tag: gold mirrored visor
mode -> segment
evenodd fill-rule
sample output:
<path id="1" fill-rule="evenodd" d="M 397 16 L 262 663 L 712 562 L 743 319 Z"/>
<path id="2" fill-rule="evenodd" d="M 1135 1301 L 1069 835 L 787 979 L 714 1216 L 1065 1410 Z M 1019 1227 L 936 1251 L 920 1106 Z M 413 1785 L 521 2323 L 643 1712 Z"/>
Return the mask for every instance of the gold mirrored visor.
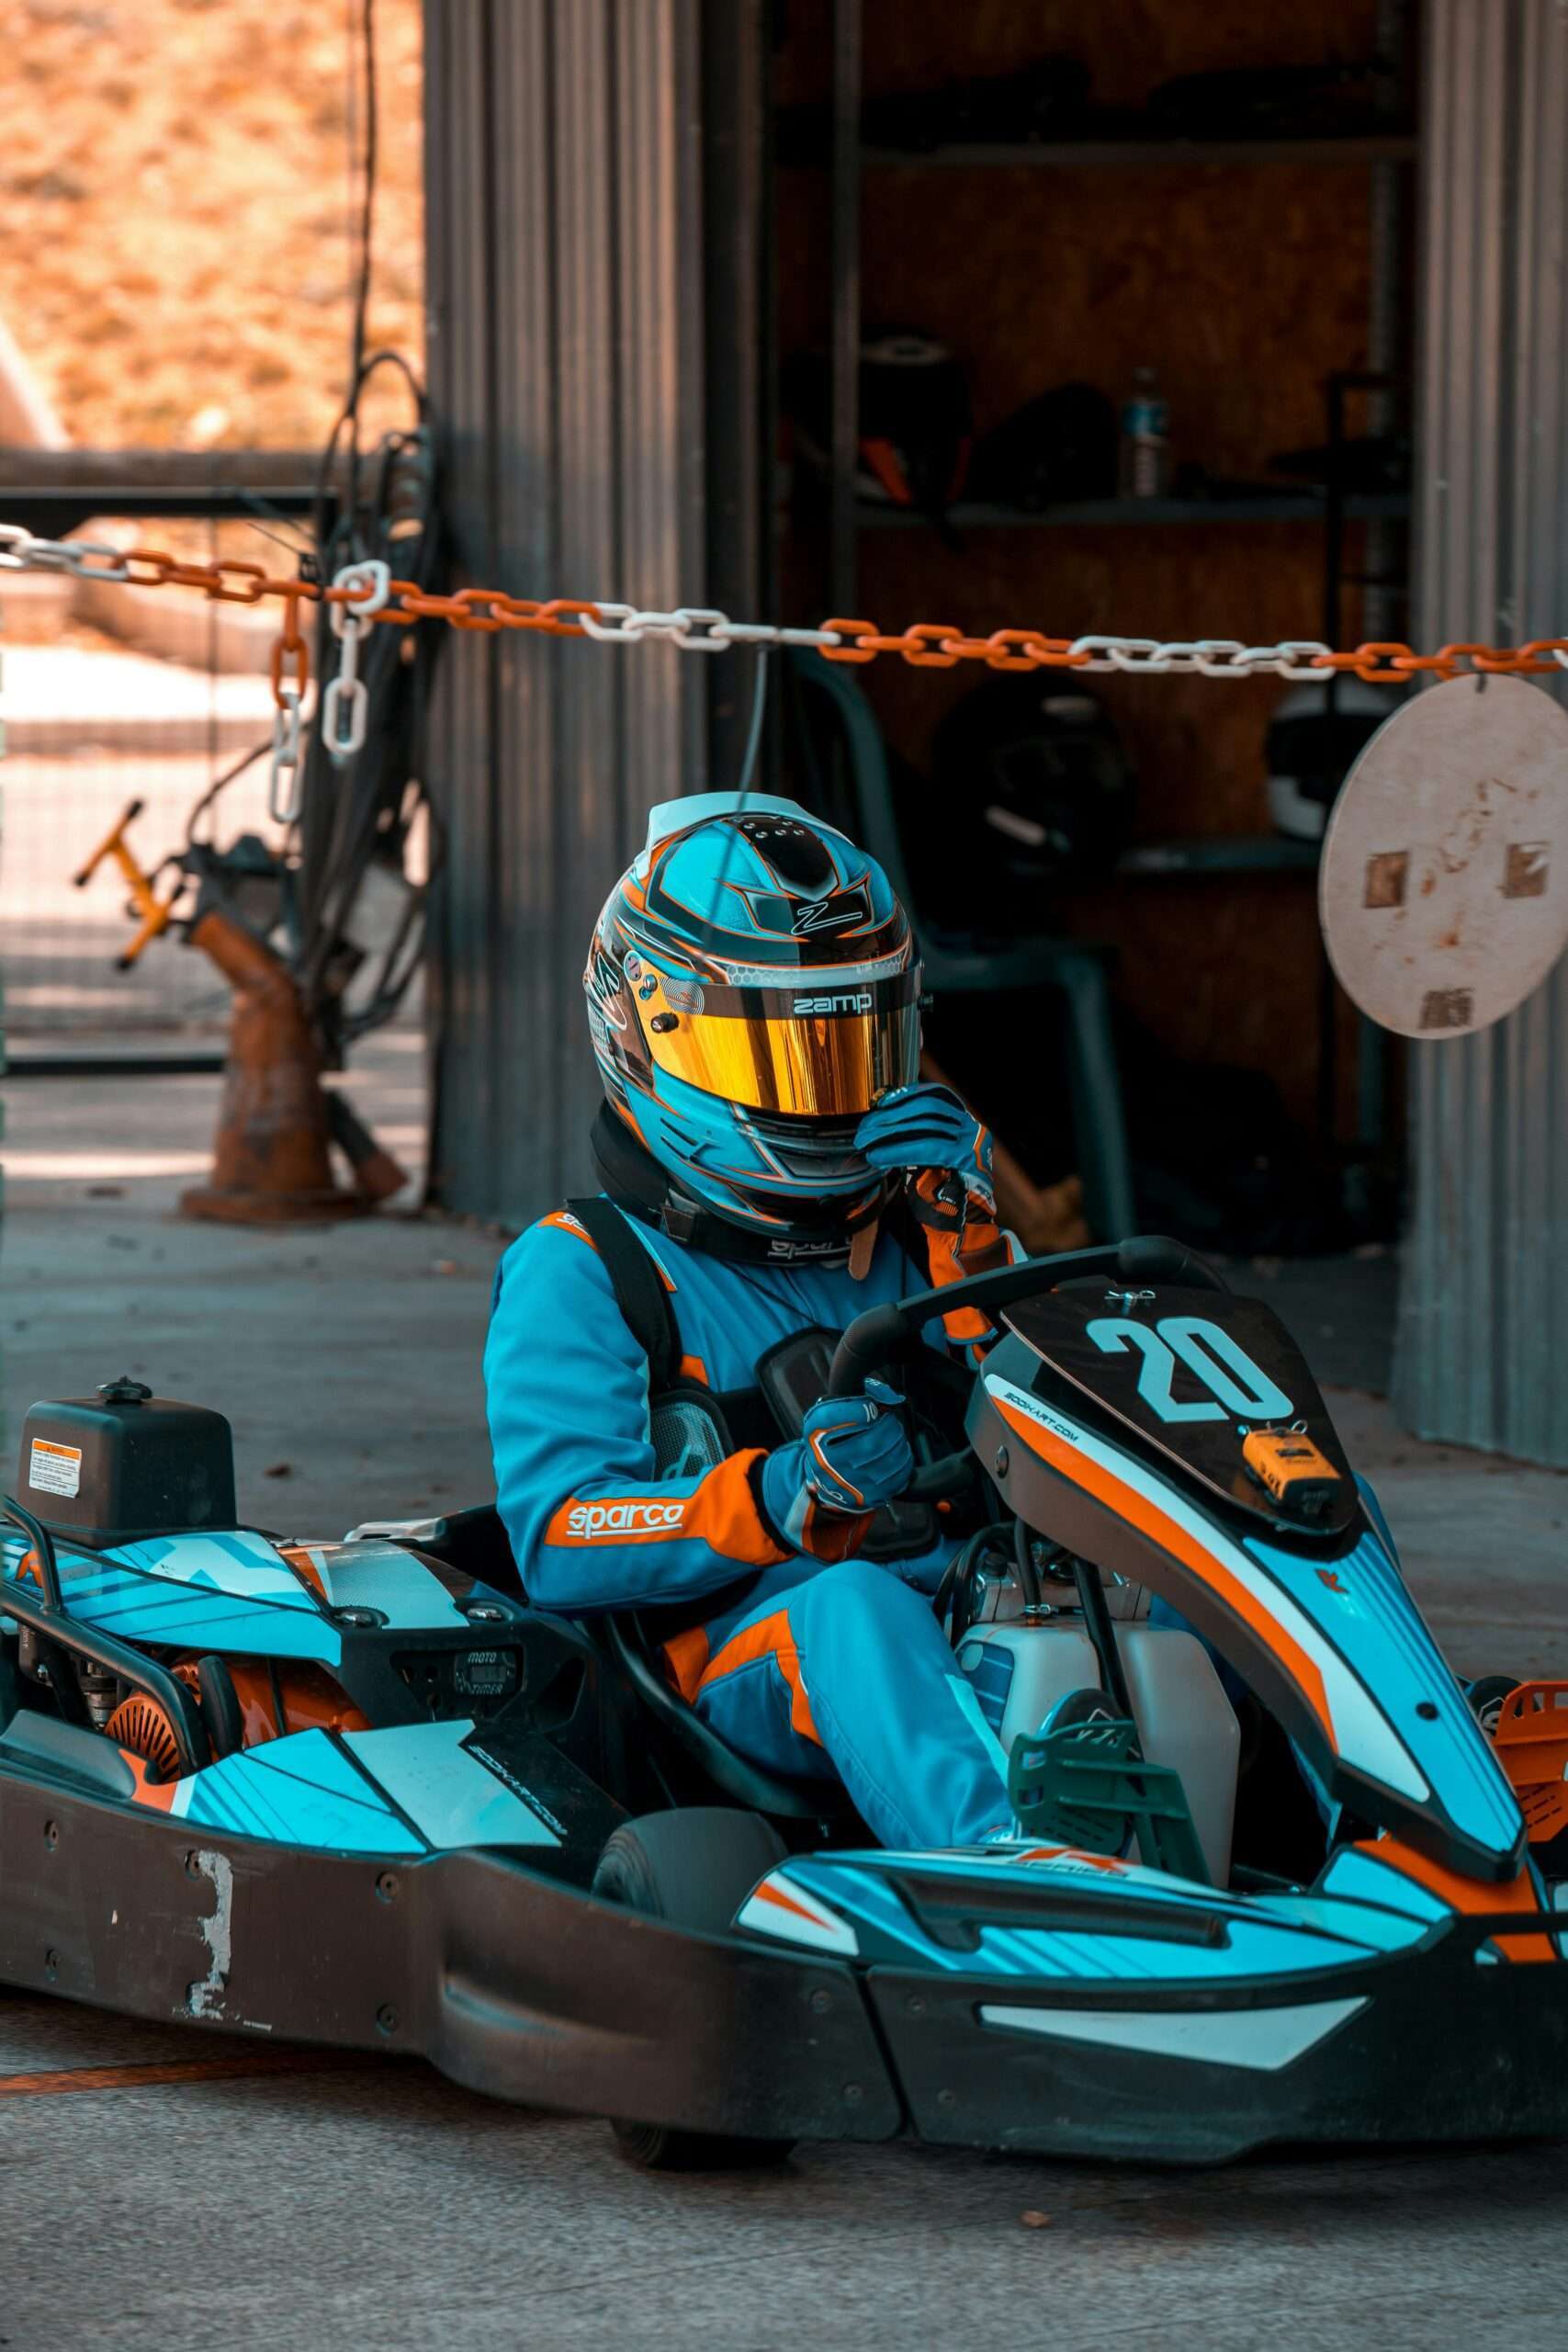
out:
<path id="1" fill-rule="evenodd" d="M 840 985 L 814 994 L 808 981 L 803 990 L 705 990 L 703 1011 L 675 1011 L 660 994 L 637 1004 L 650 1056 L 658 1069 L 707 1093 L 747 1108 L 801 1117 L 842 1118 L 862 1115 L 890 1089 L 912 1082 L 918 1075 L 919 1046 L 919 974 L 907 972 L 890 980 L 863 986 Z"/>

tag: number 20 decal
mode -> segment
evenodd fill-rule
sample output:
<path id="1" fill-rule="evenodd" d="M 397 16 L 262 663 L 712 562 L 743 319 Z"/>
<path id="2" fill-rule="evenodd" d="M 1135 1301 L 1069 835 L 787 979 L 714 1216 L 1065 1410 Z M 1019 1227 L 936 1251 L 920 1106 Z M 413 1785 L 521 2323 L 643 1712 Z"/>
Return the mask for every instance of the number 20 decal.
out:
<path id="1" fill-rule="evenodd" d="M 1217 1420 L 1228 1414 L 1251 1420 L 1274 1420 L 1292 1414 L 1292 1401 L 1223 1327 L 1198 1316 L 1164 1317 L 1155 1328 L 1122 1318 L 1100 1317 L 1088 1324 L 1088 1336 L 1103 1353 L 1141 1351 L 1137 1394 L 1162 1421 L 1168 1423 Z M 1208 1398 L 1179 1402 L 1172 1394 L 1173 1376 L 1179 1362 L 1210 1392 Z"/>

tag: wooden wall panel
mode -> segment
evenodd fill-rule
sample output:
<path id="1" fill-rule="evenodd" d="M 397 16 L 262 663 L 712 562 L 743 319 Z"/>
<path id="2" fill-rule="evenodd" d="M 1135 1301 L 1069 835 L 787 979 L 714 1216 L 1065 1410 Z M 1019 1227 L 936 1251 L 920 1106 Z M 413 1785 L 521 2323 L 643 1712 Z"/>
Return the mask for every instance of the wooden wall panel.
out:
<path id="1" fill-rule="evenodd" d="M 1078 57 L 1092 68 L 1096 97 L 1112 105 L 1138 105 L 1152 87 L 1177 74 L 1272 64 L 1313 63 L 1331 55 L 1358 60 L 1372 51 L 1377 0 L 1293 0 L 1291 7 L 1259 7 L 1255 0 L 1103 0 L 1096 6 L 1070 0 L 864 0 L 865 86 L 875 91 L 924 90 L 949 79 L 1007 71 L 1058 51 Z M 785 99 L 821 95 L 829 79 L 829 0 L 786 0 L 782 13 L 786 37 L 780 53 L 779 94 Z"/>
<path id="2" fill-rule="evenodd" d="M 1195 165 L 1128 169 L 874 169 L 863 176 L 863 315 L 927 326 L 964 358 L 981 430 L 1051 384 L 1081 376 L 1122 398 L 1134 366 L 1153 364 L 1170 403 L 1175 459 L 1262 481 L 1272 451 L 1323 439 L 1328 373 L 1367 364 L 1371 175 L 1350 166 Z M 1197 526 L 975 532 L 955 554 L 927 530 L 866 531 L 860 541 L 861 610 L 888 626 L 933 617 L 977 632 L 1003 624 L 1156 636 L 1317 636 L 1322 623 L 1322 541 L 1312 522 L 1242 526 L 1219 519 Z M 1140 880 L 1088 896 L 1069 911 L 1073 926 L 1121 948 L 1125 1001 L 1175 1052 L 1270 1069 L 1297 1115 L 1310 1117 L 1315 1080 L 1317 950 L 1310 877 L 1202 883 Z M 1330 0 L 1265 12 L 1245 0 L 1124 0 L 1116 8 L 975 0 L 961 11 L 931 0 L 866 0 L 867 89 L 922 88 L 958 75 L 1002 70 L 1062 47 L 1092 66 L 1097 97 L 1136 106 L 1157 82 L 1179 71 L 1368 56 L 1372 47 L 1373 0 Z M 1267 831 L 1262 740 L 1280 684 L 1096 680 L 1139 772 L 1138 837 Z M 780 347 L 823 341 L 827 312 L 827 176 L 795 167 L 780 175 Z M 860 673 L 896 748 L 922 767 L 935 721 L 978 673 L 917 671 L 886 659 Z M 829 52 L 823 0 L 792 0 L 777 80 L 782 99 L 822 96 Z M 818 537 L 791 527 L 781 568 L 791 617 L 821 617 L 825 553 Z"/>

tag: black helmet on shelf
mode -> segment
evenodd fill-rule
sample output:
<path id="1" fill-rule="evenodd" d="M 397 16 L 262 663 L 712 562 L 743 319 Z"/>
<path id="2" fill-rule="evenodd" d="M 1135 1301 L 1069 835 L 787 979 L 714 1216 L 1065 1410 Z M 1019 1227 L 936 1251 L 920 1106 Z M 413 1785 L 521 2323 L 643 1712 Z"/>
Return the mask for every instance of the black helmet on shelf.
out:
<path id="1" fill-rule="evenodd" d="M 942 857 L 949 879 L 944 894 L 954 907 L 967 901 L 966 928 L 1012 934 L 1041 926 L 1049 897 L 1065 886 L 1090 881 L 1111 871 L 1129 829 L 1134 788 L 1133 773 L 1104 706 L 1075 680 L 1039 673 L 998 676 L 978 684 L 953 706 L 937 728 L 931 747 L 934 808 L 943 813 Z"/>

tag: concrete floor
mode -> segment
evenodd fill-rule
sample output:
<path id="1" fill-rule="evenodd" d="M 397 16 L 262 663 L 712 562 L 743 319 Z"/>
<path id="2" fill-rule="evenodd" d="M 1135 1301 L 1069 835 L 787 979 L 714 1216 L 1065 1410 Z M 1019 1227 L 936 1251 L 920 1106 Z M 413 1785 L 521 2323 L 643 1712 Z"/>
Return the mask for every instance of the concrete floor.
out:
<path id="1" fill-rule="evenodd" d="M 890 2150 L 807 2150 L 780 2177 L 642 2180 L 614 2159 L 603 2126 L 497 2109 L 417 2067 L 236 2050 L 256 2074 L 145 2082 L 134 2070 L 210 2061 L 215 2045 L 49 2003 L 0 1998 L 0 2209 L 6 2214 L 0 2348 L 33 2352 L 89 2341 L 133 2352 L 191 2343 L 403 2346 L 571 2345 L 862 2347 L 998 2342 L 1025 2347 L 1250 2347 L 1288 2335 L 1295 2352 L 1506 2343 L 1517 2352 L 1562 2346 L 1568 2284 L 1568 2148 L 1255 2161 L 1217 2175 L 1178 2176 Z M 367 1514 L 429 1510 L 489 1492 L 478 1358 L 497 1238 L 416 1218 L 276 1237 L 175 1223 L 174 1195 L 205 1169 L 214 1081 L 28 1081 L 8 1089 L 6 1215 L 0 1267 L 6 1454 L 34 1396 L 79 1394 L 123 1369 L 229 1413 L 236 1427 L 242 1512 L 285 1533 L 333 1534 Z M 1403 1437 L 1380 1398 L 1345 1389 L 1331 1399 L 1352 1453 L 1378 1482 L 1416 1589 L 1459 1666 L 1568 1672 L 1563 1574 L 1568 1481 Z M 396 1035 L 366 1054 L 355 1085 L 363 1107 L 396 1148 L 418 1144 L 419 1056 Z"/>

